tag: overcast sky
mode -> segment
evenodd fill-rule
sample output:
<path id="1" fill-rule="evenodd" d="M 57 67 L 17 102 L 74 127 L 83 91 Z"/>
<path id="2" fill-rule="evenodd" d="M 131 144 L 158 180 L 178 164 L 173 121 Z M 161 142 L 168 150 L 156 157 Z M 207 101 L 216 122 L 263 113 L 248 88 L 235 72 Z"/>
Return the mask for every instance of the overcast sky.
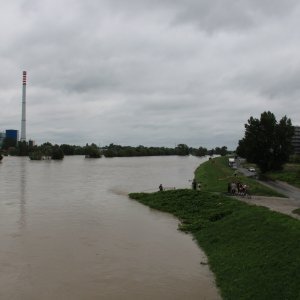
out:
<path id="1" fill-rule="evenodd" d="M 47 141 L 54 143 L 84 144 L 94 142 L 103 146 L 111 143 L 136 146 L 141 144 L 147 146 L 174 146 L 180 142 L 191 146 L 212 148 L 224 145 L 233 150 L 244 134 L 244 125 L 251 116 L 259 118 L 262 112 L 269 110 L 275 114 L 278 120 L 286 114 L 295 126 L 300 124 L 300 2 L 295 0 L 118 0 L 1 0 L 0 13 L 0 130 L 21 128 L 22 70 L 28 71 L 27 97 L 27 139 L 31 138 L 40 144 Z"/>

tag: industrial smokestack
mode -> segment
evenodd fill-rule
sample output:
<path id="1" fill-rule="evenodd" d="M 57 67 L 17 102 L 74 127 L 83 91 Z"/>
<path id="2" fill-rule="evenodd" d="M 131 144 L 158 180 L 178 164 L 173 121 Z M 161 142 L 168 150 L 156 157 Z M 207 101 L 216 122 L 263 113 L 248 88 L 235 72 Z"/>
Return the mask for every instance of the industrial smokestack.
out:
<path id="1" fill-rule="evenodd" d="M 22 112 L 21 129 L 21 137 L 20 141 L 26 141 L 26 85 L 27 77 L 26 79 L 27 73 L 26 71 L 23 71 L 23 77 L 22 94 Z"/>

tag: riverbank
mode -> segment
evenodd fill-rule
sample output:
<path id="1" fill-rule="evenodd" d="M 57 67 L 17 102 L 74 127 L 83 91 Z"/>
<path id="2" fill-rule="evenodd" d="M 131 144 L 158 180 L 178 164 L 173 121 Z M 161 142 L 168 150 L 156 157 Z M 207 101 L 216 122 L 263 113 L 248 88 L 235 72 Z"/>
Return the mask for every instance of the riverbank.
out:
<path id="1" fill-rule="evenodd" d="M 216 168 L 208 166 L 220 164 L 222 167 L 222 162 L 218 159 L 204 164 L 197 169 L 196 178 L 202 182 L 203 191 L 181 190 L 159 192 L 151 194 L 141 193 L 130 194 L 130 198 L 134 199 L 152 208 L 174 214 L 180 221 L 179 229 L 192 234 L 197 242 L 206 253 L 210 267 L 216 278 L 216 283 L 223 299 L 298 299 L 300 295 L 300 275 L 298 271 L 300 266 L 300 221 L 283 214 L 271 211 L 266 208 L 253 205 L 249 205 L 231 197 L 225 195 L 227 181 L 218 180 L 222 176 L 228 178 L 227 171 L 215 172 Z M 276 195 L 272 191 L 261 189 L 258 184 L 253 190 L 258 194 Z M 210 184 L 216 181 L 217 194 Z M 208 172 L 204 172 L 203 168 L 207 168 Z"/>
<path id="2" fill-rule="evenodd" d="M 227 186 L 228 182 L 237 181 L 247 184 L 250 188 L 250 193 L 253 195 L 265 196 L 280 197 L 284 197 L 284 195 L 266 186 L 261 184 L 256 180 L 250 177 L 247 177 L 232 168 L 228 167 L 228 157 L 217 157 L 219 158 L 212 159 L 200 165 L 195 172 L 195 177 L 197 181 L 201 183 L 201 190 L 211 192 L 227 193 Z"/>
<path id="3" fill-rule="evenodd" d="M 297 299 L 300 294 L 300 275 L 298 271 L 300 266 L 300 222 L 288 216 L 274 212 L 262 207 L 250 206 L 237 200 L 221 195 L 204 192 L 200 192 L 189 190 L 176 190 L 150 194 L 130 194 L 130 197 L 152 208 L 171 213 L 180 219 L 180 229 L 191 233 L 207 255 L 209 264 L 216 277 L 216 284 L 220 289 L 223 299 Z"/>

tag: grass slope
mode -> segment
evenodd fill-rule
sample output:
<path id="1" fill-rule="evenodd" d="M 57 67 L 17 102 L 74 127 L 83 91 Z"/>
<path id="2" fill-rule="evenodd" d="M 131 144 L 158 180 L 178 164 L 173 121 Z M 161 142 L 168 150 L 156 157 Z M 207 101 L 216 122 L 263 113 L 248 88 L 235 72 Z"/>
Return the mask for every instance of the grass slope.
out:
<path id="1" fill-rule="evenodd" d="M 272 179 L 273 180 L 278 180 L 286 182 L 299 188 L 300 188 L 300 164 L 285 164 L 283 170 L 274 172 L 269 172 L 265 175 L 268 177 Z"/>
<path id="2" fill-rule="evenodd" d="M 219 192 L 223 193 L 227 191 L 227 183 L 234 180 L 238 180 L 250 186 L 250 190 L 251 194 L 255 195 L 268 196 L 273 196 L 284 197 L 283 195 L 267 187 L 262 185 L 258 182 L 252 178 L 246 177 L 241 174 L 234 176 L 234 170 L 228 167 L 228 157 L 219 157 L 210 160 L 200 165 L 197 169 L 195 173 L 195 177 L 198 182 L 201 182 L 202 191 Z"/>
<path id="3" fill-rule="evenodd" d="M 187 190 L 176 190 L 149 194 L 141 193 L 128 195 L 133 199 L 153 208 L 173 214 L 181 220 L 180 230 L 191 232 L 208 257 L 210 266 L 216 277 L 216 282 L 221 291 L 222 299 L 281 299 L 300 299 L 300 222 L 290 217 L 274 212 L 262 207 L 250 206 L 235 199 L 230 198 L 220 194 Z"/>

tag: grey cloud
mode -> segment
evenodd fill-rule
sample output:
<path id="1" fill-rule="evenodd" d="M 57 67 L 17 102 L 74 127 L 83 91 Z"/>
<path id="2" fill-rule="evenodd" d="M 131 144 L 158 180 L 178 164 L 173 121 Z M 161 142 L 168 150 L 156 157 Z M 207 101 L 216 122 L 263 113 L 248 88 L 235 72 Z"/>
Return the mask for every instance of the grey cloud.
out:
<path id="1" fill-rule="evenodd" d="M 293 98 L 299 99 L 300 97 L 300 68 L 297 70 L 293 70 L 290 72 L 278 74 L 277 76 L 273 76 L 273 77 L 266 85 L 262 90 L 262 93 L 266 94 L 267 96 L 271 98 L 275 98 L 279 97 L 283 98 L 285 97 L 289 99 L 295 99 Z"/>
<path id="2" fill-rule="evenodd" d="M 167 15 L 171 15 L 170 20 L 170 24 L 177 24 L 184 23 L 197 25 L 200 29 L 209 32 L 213 32 L 217 30 L 235 30 L 239 31 L 245 29 L 258 26 L 267 20 L 273 18 L 281 19 L 291 13 L 298 4 L 297 0 L 280 1 L 282 0 L 267 0 L 261 1 L 257 0 L 229 1 L 216 0 L 212 1 L 206 0 L 188 0 L 184 1 L 178 0 L 166 0 L 162 1 L 156 0 L 134 0 L 125 2 L 121 0 L 113 0 L 109 1 L 113 7 L 125 11 L 129 14 L 133 14 L 137 11 L 142 13 L 145 11 L 164 11 Z"/>
<path id="3" fill-rule="evenodd" d="M 250 91 L 254 91 L 258 94 L 261 94 L 268 99 L 284 98 L 292 100 L 295 99 L 299 99 L 300 95 L 300 66 L 295 65 L 289 67 L 285 65 L 279 69 L 278 66 L 274 65 L 274 68 L 266 70 L 267 69 L 258 69 L 250 71 L 249 73 L 241 74 L 236 78 L 235 77 L 234 82 L 243 89 L 248 92 Z"/>
<path id="4" fill-rule="evenodd" d="M 262 23 L 266 22 L 266 19 L 273 18 L 281 18 L 289 14 L 297 4 L 297 1 L 292 0 L 287 3 L 280 0 L 274 1 L 255 1 L 251 0 L 237 1 L 224 1 L 220 0 L 211 2 L 209 1 L 198 1 L 190 0 L 186 7 L 183 3 L 180 11 L 179 11 L 175 21 L 180 22 L 189 22 L 194 21 L 201 29 L 209 31 L 220 30 L 235 30 L 239 31 L 251 27 L 260 25 Z"/>
<path id="5" fill-rule="evenodd" d="M 300 7 L 296 1 L 227 1 L 225 6 L 224 1 L 137 0 L 133 1 L 109 0 L 92 0 L 34 1 L 5 1 L 0 12 L 0 60 L 2 67 L 0 74 L 1 130 L 10 127 L 20 128 L 21 70 L 28 70 L 27 102 L 28 122 L 28 134 L 39 142 L 45 141 L 83 144 L 87 142 L 159 145 L 170 146 L 182 142 L 195 146 L 213 147 L 224 144 L 233 149 L 243 134 L 244 124 L 251 115 L 258 116 L 263 110 L 271 110 L 277 115 L 286 114 L 300 124 L 298 99 L 299 95 L 299 49 L 298 34 Z"/>

